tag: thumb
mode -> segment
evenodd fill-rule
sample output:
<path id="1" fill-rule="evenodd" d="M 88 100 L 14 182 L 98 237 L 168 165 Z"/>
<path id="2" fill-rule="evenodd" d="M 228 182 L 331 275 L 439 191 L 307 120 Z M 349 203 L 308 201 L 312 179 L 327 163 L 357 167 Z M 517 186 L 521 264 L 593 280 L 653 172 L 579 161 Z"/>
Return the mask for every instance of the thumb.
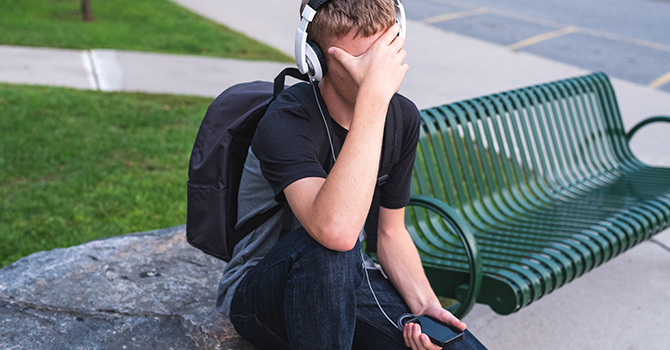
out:
<path id="1" fill-rule="evenodd" d="M 450 322 L 453 326 L 454 326 L 462 330 L 463 332 L 467 327 L 467 325 L 465 323 L 454 316 L 452 314 Z"/>
<path id="2" fill-rule="evenodd" d="M 349 69 L 350 66 L 354 57 L 344 50 L 338 47 L 333 46 L 328 49 L 328 53 L 334 58 L 342 64 L 345 68 Z"/>

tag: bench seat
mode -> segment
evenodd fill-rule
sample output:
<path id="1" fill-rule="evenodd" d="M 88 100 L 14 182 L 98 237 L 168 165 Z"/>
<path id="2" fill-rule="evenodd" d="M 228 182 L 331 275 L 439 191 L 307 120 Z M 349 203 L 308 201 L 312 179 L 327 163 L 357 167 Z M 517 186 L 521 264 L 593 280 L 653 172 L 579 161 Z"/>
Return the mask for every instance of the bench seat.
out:
<path id="1" fill-rule="evenodd" d="M 513 313 L 670 226 L 670 168 L 647 166 L 634 157 L 627 143 L 639 127 L 626 134 L 612 87 L 606 74 L 595 74 L 524 88 L 423 110 L 421 132 L 413 176 L 411 203 L 406 212 L 408 230 L 419 250 L 426 273 L 438 295 L 455 298 L 460 302 L 450 309 L 458 316 L 465 316 L 476 302 L 488 304 L 499 314 Z M 655 122 L 670 122 L 670 117 L 658 116 L 641 123 L 640 127 Z"/>

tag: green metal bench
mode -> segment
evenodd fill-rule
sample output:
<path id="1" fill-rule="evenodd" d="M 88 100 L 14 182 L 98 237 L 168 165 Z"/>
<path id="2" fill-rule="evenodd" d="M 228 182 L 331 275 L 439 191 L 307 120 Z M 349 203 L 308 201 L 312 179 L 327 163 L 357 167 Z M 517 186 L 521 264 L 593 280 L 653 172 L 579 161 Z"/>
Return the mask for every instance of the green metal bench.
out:
<path id="1" fill-rule="evenodd" d="M 655 117 L 645 120 L 626 134 L 612 87 L 606 75 L 597 73 L 589 75 L 525 88 L 428 109 L 422 111 L 422 126 L 413 177 L 411 202 L 406 211 L 408 229 L 420 253 L 426 274 L 438 295 L 457 299 L 459 303 L 450 308 L 460 318 L 468 313 L 476 302 L 487 304 L 500 315 L 513 313 L 670 226 L 670 168 L 647 166 L 634 157 L 627 142 L 639 128 L 653 122 L 670 122 L 670 117 Z"/>

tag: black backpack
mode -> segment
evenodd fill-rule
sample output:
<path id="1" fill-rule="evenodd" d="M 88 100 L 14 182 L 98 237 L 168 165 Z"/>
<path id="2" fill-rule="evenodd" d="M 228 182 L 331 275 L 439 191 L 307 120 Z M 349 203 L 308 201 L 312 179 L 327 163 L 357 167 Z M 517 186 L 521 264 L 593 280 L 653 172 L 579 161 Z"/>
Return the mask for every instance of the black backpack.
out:
<path id="1" fill-rule="evenodd" d="M 257 81 L 235 85 L 222 92 L 210 105 L 205 115 L 196 137 L 189 164 L 187 202 L 187 222 L 186 235 L 188 243 L 204 252 L 227 262 L 230 261 L 234 247 L 244 237 L 279 211 L 284 205 L 279 205 L 249 220 L 236 230 L 237 216 L 237 204 L 240 182 L 249 147 L 257 126 L 270 104 L 284 88 L 285 76 L 289 75 L 302 80 L 307 80 L 308 76 L 300 74 L 295 68 L 287 68 L 276 77 L 274 83 Z M 387 118 L 378 183 L 378 187 L 384 184 L 393 165 L 399 162 L 402 132 L 402 122 L 400 108 L 397 99 L 393 99 L 390 109 L 394 118 Z M 368 221 L 366 225 L 368 251 L 376 251 L 376 237 L 379 199 L 377 194 L 373 201 Z M 305 89 L 297 89 L 301 94 L 299 99 L 310 113 L 320 113 L 317 108 L 314 96 Z M 289 226 L 284 223 L 282 231 Z"/>

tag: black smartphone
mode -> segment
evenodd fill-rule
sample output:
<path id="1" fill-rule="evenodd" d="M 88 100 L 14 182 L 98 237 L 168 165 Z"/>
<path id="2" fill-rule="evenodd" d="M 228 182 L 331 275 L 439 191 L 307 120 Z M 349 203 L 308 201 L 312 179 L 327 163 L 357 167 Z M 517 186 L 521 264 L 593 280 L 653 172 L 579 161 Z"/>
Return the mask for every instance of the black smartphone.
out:
<path id="1" fill-rule="evenodd" d="M 450 345 L 463 339 L 464 335 L 463 331 L 455 327 L 445 323 L 429 315 L 420 315 L 407 321 L 405 324 L 410 322 L 419 324 L 421 328 L 422 333 L 425 333 L 430 339 L 432 343 L 442 347 Z"/>

